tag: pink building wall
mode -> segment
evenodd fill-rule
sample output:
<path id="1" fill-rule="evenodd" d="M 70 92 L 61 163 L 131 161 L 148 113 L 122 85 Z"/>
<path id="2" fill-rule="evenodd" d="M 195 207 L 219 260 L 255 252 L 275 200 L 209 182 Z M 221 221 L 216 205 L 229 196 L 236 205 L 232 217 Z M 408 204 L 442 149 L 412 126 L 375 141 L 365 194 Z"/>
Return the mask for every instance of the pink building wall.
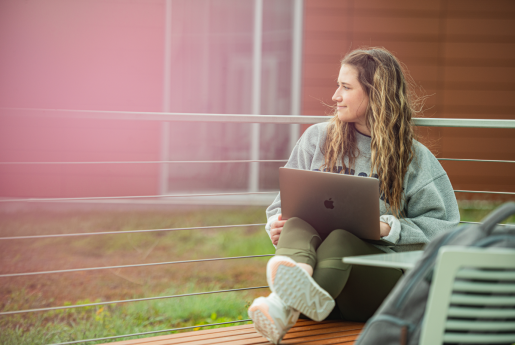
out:
<path id="1" fill-rule="evenodd" d="M 178 112 L 251 113 L 252 85 L 254 0 L 173 0 L 167 8 L 165 0 L 50 0 L 28 1 L 7 0 L 0 3 L 0 162 L 161 161 L 161 123 L 149 121 L 124 121 L 22 116 L 11 108 L 160 112 L 164 110 L 165 13 L 171 9 L 171 34 L 168 38 L 170 66 L 167 111 Z M 160 164 L 46 165 L 0 165 L 0 197 L 61 197 L 151 195 L 160 194 Z M 293 18 L 292 13 L 294 1 L 263 1 L 261 114 L 290 114 Z M 248 159 L 250 152 L 250 124 L 172 123 L 168 138 L 169 160 L 223 160 Z M 244 190 L 248 188 L 248 163 L 222 164 L 170 165 L 166 178 L 166 193 Z M 262 159 L 283 159 L 288 156 L 289 128 L 269 124 L 262 125 L 260 150 Z M 276 190 L 278 183 L 275 173 L 279 163 L 261 165 L 259 176 L 260 188 Z"/>
<path id="2" fill-rule="evenodd" d="M 164 38 L 164 1 L 143 0 L 137 1 L 48 0 L 42 1 L 5 0 L 0 2 L 0 109 L 0 162 L 19 161 L 123 161 L 160 160 L 160 123 L 149 121 L 125 121 L 14 116 L 6 108 L 84 109 L 89 110 L 162 111 Z M 159 166 L 155 164 L 104 165 L 0 165 L 0 197 L 54 197 L 132 195 L 157 195 Z"/>

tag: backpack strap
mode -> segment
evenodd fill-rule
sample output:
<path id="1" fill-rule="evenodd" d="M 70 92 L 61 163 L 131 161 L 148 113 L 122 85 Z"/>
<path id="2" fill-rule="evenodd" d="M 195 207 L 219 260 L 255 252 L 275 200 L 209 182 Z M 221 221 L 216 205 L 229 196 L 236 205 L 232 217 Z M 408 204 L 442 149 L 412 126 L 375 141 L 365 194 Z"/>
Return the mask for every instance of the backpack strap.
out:
<path id="1" fill-rule="evenodd" d="M 515 202 L 508 202 L 499 207 L 488 215 L 488 216 L 484 218 L 480 226 L 483 231 L 489 236 L 497 224 L 511 215 L 515 214 Z"/>

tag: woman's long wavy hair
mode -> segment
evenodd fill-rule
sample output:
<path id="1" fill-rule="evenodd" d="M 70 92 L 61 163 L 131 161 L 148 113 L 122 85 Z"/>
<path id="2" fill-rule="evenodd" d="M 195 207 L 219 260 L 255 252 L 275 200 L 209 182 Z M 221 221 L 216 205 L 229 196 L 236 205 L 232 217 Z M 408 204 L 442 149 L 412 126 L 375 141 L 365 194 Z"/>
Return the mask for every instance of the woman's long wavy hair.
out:
<path id="1" fill-rule="evenodd" d="M 418 99 L 410 86 L 413 82 L 407 82 L 400 63 L 390 52 L 383 48 L 356 49 L 345 56 L 341 63 L 355 68 L 358 73 L 358 80 L 368 96 L 369 100 L 365 115 L 367 126 L 371 133 L 371 175 L 375 171 L 380 182 L 380 192 L 393 215 L 404 217 L 402 207 L 404 178 L 410 164 L 414 158 L 412 116 L 420 111 L 423 102 Z M 349 168 L 353 167 L 359 153 L 356 143 L 354 123 L 340 121 L 337 112 L 330 121 L 324 151 L 325 161 L 322 167 L 331 172 L 336 172 L 339 159 L 343 167 L 342 174 L 345 170 L 345 155 L 349 160 Z"/>

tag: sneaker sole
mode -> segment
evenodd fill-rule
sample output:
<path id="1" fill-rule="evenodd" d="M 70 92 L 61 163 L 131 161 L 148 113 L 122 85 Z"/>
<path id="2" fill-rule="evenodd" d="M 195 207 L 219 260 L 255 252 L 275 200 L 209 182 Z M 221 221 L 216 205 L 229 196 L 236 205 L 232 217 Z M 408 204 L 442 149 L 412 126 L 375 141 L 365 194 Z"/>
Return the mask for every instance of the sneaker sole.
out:
<path id="1" fill-rule="evenodd" d="M 267 269 L 267 279 L 272 291 L 276 293 L 283 301 L 287 305 L 299 311 L 314 321 L 321 321 L 326 318 L 333 309 L 335 305 L 334 299 L 324 290 L 318 285 L 308 273 L 298 266 L 291 259 L 274 259 L 269 260 L 269 266 Z"/>
<path id="2" fill-rule="evenodd" d="M 282 338 L 273 319 L 268 312 L 268 308 L 265 304 L 259 305 L 251 306 L 248 311 L 249 316 L 253 321 L 254 327 L 258 333 L 271 342 L 278 345 Z"/>

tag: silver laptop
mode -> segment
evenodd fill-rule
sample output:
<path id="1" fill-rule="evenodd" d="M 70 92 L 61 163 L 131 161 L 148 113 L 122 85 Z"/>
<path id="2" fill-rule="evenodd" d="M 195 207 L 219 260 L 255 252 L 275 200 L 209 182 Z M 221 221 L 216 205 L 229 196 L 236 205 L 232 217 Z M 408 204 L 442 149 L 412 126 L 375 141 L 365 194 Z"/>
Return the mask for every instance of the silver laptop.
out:
<path id="1" fill-rule="evenodd" d="M 379 181 L 374 178 L 332 173 L 284 168 L 279 168 L 282 218 L 287 219 L 294 217 L 299 217 L 315 228 L 324 239 L 334 229 L 343 229 L 370 243 L 388 246 L 395 246 L 392 242 L 381 239 L 379 224 Z"/>

